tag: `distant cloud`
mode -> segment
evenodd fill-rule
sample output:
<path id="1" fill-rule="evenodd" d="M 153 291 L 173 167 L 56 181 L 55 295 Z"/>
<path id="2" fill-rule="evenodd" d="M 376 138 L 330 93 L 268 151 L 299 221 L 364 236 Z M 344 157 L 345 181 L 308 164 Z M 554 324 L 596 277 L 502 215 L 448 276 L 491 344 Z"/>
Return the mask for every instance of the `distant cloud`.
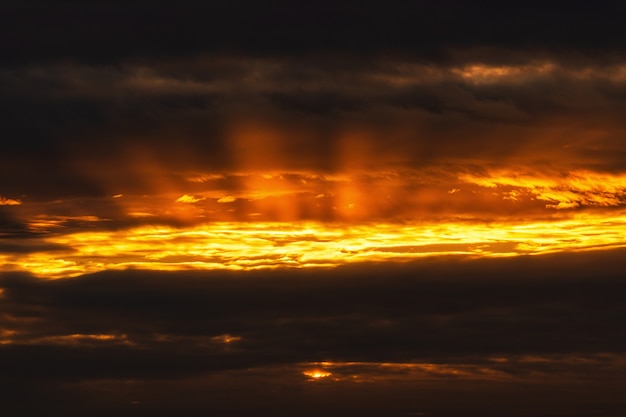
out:
<path id="1" fill-rule="evenodd" d="M 0 195 L 0 205 L 20 205 L 22 204 L 21 200 L 8 198 Z"/>

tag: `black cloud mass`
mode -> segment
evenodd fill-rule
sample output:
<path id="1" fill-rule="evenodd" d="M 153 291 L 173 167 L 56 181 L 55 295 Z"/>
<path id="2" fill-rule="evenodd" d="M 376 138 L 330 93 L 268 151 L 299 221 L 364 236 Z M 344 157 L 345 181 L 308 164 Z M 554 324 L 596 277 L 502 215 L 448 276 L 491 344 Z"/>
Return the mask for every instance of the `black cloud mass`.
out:
<path id="1" fill-rule="evenodd" d="M 219 411 L 234 415 L 246 415 L 262 405 L 283 414 L 315 415 L 322 410 L 331 416 L 344 391 L 360 397 L 376 383 L 382 397 L 400 397 L 401 404 L 377 404 L 364 397 L 344 410 L 369 416 L 389 409 L 392 415 L 408 415 L 404 407 L 423 407 L 431 415 L 454 415 L 462 410 L 470 415 L 501 415 L 503 405 L 486 398 L 494 389 L 501 390 L 508 403 L 507 415 L 551 415 L 554 410 L 573 416 L 612 415 L 623 407 L 624 339 L 621 330 L 626 313 L 622 301 L 624 254 L 620 251 L 608 254 L 556 255 L 499 260 L 471 261 L 441 259 L 403 265 L 341 267 L 337 269 L 239 273 L 150 272 L 146 271 L 104 272 L 68 280 L 44 281 L 21 274 L 4 274 L 1 280 L 4 330 L 14 342 L 1 347 L 2 384 L 5 395 L 4 406 L 18 415 L 45 412 L 73 415 L 116 412 L 126 415 L 187 411 L 192 415 Z M 326 397 L 317 399 L 319 386 L 306 381 L 301 374 L 307 363 L 343 364 L 330 369 L 338 378 L 328 382 Z M 444 383 L 439 373 L 416 375 L 412 368 L 420 364 L 457 369 L 451 381 Z M 173 400 L 171 392 L 162 397 L 158 388 L 184 395 L 184 404 Z M 617 271 L 596 277 L 598 265 Z M 423 399 L 422 389 L 439 391 L 438 396 Z M 565 399 L 563 390 L 579 393 L 577 398 Z M 237 395 L 239 400 L 235 405 L 221 395 Z M 105 401 L 105 410 L 95 411 L 88 408 Z M 593 400 L 617 395 L 599 405 Z M 223 383 L 235 391 L 225 394 Z M 452 406 L 446 397 L 457 398 Z M 396 363 L 398 370 L 385 369 Z M 355 383 L 355 375 L 366 380 Z"/>

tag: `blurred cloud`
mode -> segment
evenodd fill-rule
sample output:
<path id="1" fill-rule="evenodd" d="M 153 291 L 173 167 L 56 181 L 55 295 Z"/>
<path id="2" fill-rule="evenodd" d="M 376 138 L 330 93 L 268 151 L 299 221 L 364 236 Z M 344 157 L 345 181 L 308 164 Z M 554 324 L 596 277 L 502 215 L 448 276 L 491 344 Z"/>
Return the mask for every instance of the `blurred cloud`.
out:
<path id="1" fill-rule="evenodd" d="M 0 205 L 18 205 L 22 204 L 20 200 L 8 198 L 3 196 L 0 196 Z"/>

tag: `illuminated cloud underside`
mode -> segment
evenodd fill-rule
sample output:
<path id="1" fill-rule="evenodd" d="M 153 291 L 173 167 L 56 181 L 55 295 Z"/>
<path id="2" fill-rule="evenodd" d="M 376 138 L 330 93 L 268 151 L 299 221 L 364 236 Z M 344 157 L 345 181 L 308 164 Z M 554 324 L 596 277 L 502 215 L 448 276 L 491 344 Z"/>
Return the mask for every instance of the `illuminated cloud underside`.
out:
<path id="1" fill-rule="evenodd" d="M 75 210 L 74 203 L 55 202 L 51 205 L 17 205 L 30 229 L 28 239 L 14 239 L 13 253 L 0 255 L 5 270 L 30 272 L 41 277 L 68 277 L 110 269 L 136 268 L 161 270 L 212 269 L 246 270 L 272 268 L 328 267 L 359 262 L 407 261 L 428 256 L 453 255 L 469 257 L 496 257 L 623 247 L 626 240 L 626 182 L 624 176 L 581 171 L 540 175 L 514 171 L 494 170 L 481 173 L 445 173 L 438 177 L 431 173 L 386 171 L 379 173 L 325 176 L 308 173 L 270 174 L 197 175 L 187 177 L 187 186 L 169 190 L 169 194 L 137 197 L 115 194 L 108 198 L 109 211 L 71 216 L 36 214 L 48 210 Z M 238 185 L 236 189 L 223 188 L 229 181 Z"/>
<path id="2" fill-rule="evenodd" d="M 170 227 L 142 227 L 130 230 L 103 232 L 82 232 L 46 238 L 44 242 L 69 249 L 64 251 L 40 252 L 21 255 L 2 255 L 5 270 L 24 270 L 42 277 L 66 277 L 109 269 L 140 268 L 163 270 L 192 269 L 227 269 L 240 270 L 287 267 L 327 267 L 356 262 L 405 261 L 426 256 L 447 255 L 459 255 L 475 257 L 492 257 L 550 253 L 561 251 L 619 248 L 626 245 L 626 211 L 607 217 L 600 214 L 584 213 L 566 220 L 528 223 L 505 223 L 371 224 L 331 225 L 319 223 L 288 224 L 282 223 L 220 223 L 177 229 Z"/>
<path id="3" fill-rule="evenodd" d="M 403 261 L 432 256 L 496 257 L 622 247 L 625 236 L 626 177 L 620 164 L 620 123 L 604 110 L 615 108 L 613 94 L 595 95 L 599 86 L 622 87 L 626 80 L 623 62 L 602 66 L 592 63 L 569 66 L 555 59 L 527 60 L 512 65 L 470 60 L 447 64 L 427 65 L 397 59 L 350 73 L 351 83 L 342 82 L 343 70 L 311 61 L 311 74 L 300 74 L 302 61 L 196 57 L 167 68 L 129 63 L 125 71 L 72 64 L 55 64 L 46 71 L 25 68 L 0 75 L 21 80 L 22 94 L 36 78 L 65 88 L 40 93 L 51 100 L 92 100 L 107 108 L 117 106 L 115 90 L 122 96 L 224 98 L 209 112 L 181 107 L 170 121 L 175 126 L 221 109 L 213 130 L 192 132 L 165 129 L 128 136 L 109 131 L 114 158 L 78 146 L 68 158 L 72 173 L 60 176 L 59 185 L 71 177 L 89 180 L 63 199 L 53 194 L 38 199 L 12 185 L 0 198 L 7 219 L 0 261 L 5 271 L 27 271 L 41 277 L 68 277 L 109 269 L 140 268 L 162 270 L 330 267 L 346 263 Z M 580 100 L 580 115 L 557 94 L 544 95 L 544 84 L 561 91 L 560 79 L 579 87 L 571 93 L 598 100 Z M 334 118 L 307 108 L 307 100 L 327 102 L 321 92 L 342 98 Z M 212 79 L 200 76 L 207 69 L 223 74 Z M 80 194 L 93 188 L 100 190 L 87 199 Z M 100 76 L 111 81 L 106 84 L 92 82 Z M 496 86 L 506 93 L 491 97 Z M 370 104 L 351 107 L 350 102 Z M 562 114 L 571 114 L 564 124 Z"/>

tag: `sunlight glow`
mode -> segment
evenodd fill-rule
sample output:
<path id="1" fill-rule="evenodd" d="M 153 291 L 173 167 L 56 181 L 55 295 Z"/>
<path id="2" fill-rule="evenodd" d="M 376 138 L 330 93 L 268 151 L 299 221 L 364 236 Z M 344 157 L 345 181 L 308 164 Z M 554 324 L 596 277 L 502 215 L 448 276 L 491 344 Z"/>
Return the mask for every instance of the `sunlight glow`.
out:
<path id="1" fill-rule="evenodd" d="M 555 64 L 550 62 L 543 62 L 530 65 L 512 66 L 498 66 L 479 64 L 468 65 L 462 68 L 454 68 L 451 72 L 456 75 L 469 82 L 480 84 L 486 83 L 503 82 L 517 82 L 525 80 L 527 78 L 534 78 L 547 75 L 556 70 L 557 68 Z"/>
<path id="2" fill-rule="evenodd" d="M 303 372 L 304 375 L 310 378 L 310 380 L 317 380 L 321 379 L 326 378 L 332 375 L 332 373 L 319 369 L 313 369 L 311 370 L 307 370 Z"/>
<path id="3" fill-rule="evenodd" d="M 0 344 L 10 344 L 33 345 L 45 344 L 48 345 L 63 345 L 68 346 L 87 345 L 100 344 L 104 343 L 111 344 L 134 345 L 125 334 L 78 334 L 58 335 L 34 337 L 14 331 L 4 330 L 0 329 Z"/>
<path id="4" fill-rule="evenodd" d="M 242 270 L 287 268 L 328 267 L 359 262 L 408 261 L 431 256 L 454 255 L 469 257 L 494 257 L 541 254 L 568 251 L 613 249 L 626 246 L 626 211 L 614 211 L 608 216 L 601 212 L 581 212 L 560 220 L 550 220 L 531 222 L 478 222 L 474 220 L 447 222 L 364 224 L 330 224 L 311 222 L 287 223 L 265 222 L 222 222 L 177 228 L 166 226 L 146 226 L 125 230 L 79 232 L 46 236 L 45 242 L 68 250 L 42 251 L 0 255 L 0 262 L 7 271 L 26 271 L 44 278 L 70 277 L 104 270 L 134 268 L 160 270 L 204 270 L 219 269 Z"/>
<path id="5" fill-rule="evenodd" d="M 540 379 L 544 381 L 559 381 L 561 377 L 553 369 L 578 367 L 622 369 L 626 363 L 626 355 L 620 354 L 599 352 L 594 354 L 576 355 L 578 354 L 532 356 L 526 355 L 513 355 L 491 358 L 485 363 L 439 363 L 417 362 L 350 362 L 334 361 L 298 363 L 298 369 L 312 381 L 325 377 L 315 377 L 316 374 L 330 376 L 333 381 L 339 383 L 366 383 L 411 381 L 460 380 L 489 381 L 524 381 L 531 382 Z"/>
<path id="6" fill-rule="evenodd" d="M 177 199 L 176 202 L 179 203 L 195 203 L 203 200 L 205 198 L 185 194 Z"/>
<path id="7" fill-rule="evenodd" d="M 242 337 L 238 336 L 228 335 L 230 334 L 223 334 L 225 335 L 221 335 L 213 337 L 210 339 L 212 340 L 219 343 L 228 344 L 242 340 Z"/>
<path id="8" fill-rule="evenodd" d="M 526 169 L 460 170 L 443 173 L 393 170 L 365 172 L 359 169 L 379 150 L 364 146 L 359 152 L 345 152 L 343 165 L 357 167 L 351 172 L 322 175 L 302 172 L 283 173 L 270 171 L 224 175 L 194 174 L 191 189 L 171 189 L 151 195 L 125 195 L 104 206 L 103 212 L 82 210 L 72 201 L 37 206 L 28 204 L 10 208 L 26 227 L 17 238 L 7 232 L 7 250 L 0 254 L 0 264 L 4 271 L 25 271 L 43 278 L 64 278 L 111 269 L 116 270 L 131 268 L 172 271 L 181 270 L 241 270 L 324 267 L 367 262 L 405 262 L 432 256 L 456 256 L 476 258 L 543 254 L 556 252 L 612 249 L 626 246 L 626 175 L 584 171 L 543 172 Z M 212 181 L 236 184 L 232 190 Z M 354 139 L 347 147 L 352 150 L 360 140 Z M 91 207 L 100 207 L 101 202 L 95 198 Z"/>
<path id="9" fill-rule="evenodd" d="M 21 201 L 17 199 L 13 199 L 5 197 L 0 195 L 0 206 L 5 205 L 21 205 L 22 203 Z"/>
<path id="10" fill-rule="evenodd" d="M 451 378 L 482 380 L 509 380 L 511 376 L 495 367 L 480 366 L 465 364 L 406 363 L 378 362 L 313 362 L 301 364 L 302 367 L 309 367 L 301 373 L 309 377 L 308 381 L 315 381 L 332 376 L 332 380 L 336 382 L 359 383 L 369 383 L 381 381 L 390 381 L 406 379 L 428 379 Z"/>

